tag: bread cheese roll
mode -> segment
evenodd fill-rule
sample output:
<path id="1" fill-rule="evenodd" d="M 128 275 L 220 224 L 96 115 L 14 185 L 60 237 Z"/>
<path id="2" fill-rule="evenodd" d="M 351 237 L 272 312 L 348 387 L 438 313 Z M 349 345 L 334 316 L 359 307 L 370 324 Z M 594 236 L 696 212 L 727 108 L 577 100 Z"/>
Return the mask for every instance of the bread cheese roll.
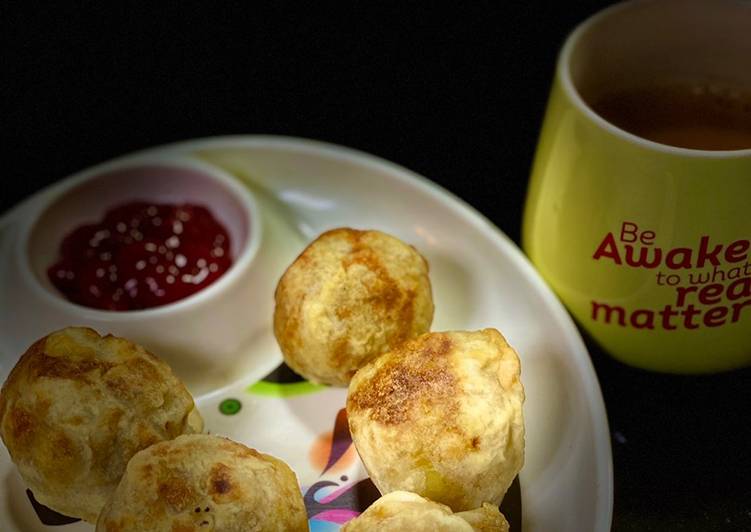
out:
<path id="1" fill-rule="evenodd" d="M 364 231 L 342 228 L 325 232 L 308 246 L 287 270 L 279 281 L 275 295 L 274 331 L 285 360 L 292 369 L 313 382 L 346 386 L 356 370 L 375 357 L 405 341 L 429 330 L 434 310 L 426 260 L 413 248 L 394 237 L 378 231 Z"/>
<path id="2" fill-rule="evenodd" d="M 257 532 L 295 532 L 308 530 L 307 517 L 300 489 L 295 475 L 285 463 L 271 456 L 263 454 L 231 440 L 211 435 L 185 435 L 172 441 L 159 443 L 140 452 L 132 458 L 118 487 L 100 515 L 96 528 L 97 532 Z"/>
<path id="3" fill-rule="evenodd" d="M 88 328 L 67 328 L 44 337 L 35 343 L 22 355 L 3 386 L 0 395 L 0 434 L 24 481 L 40 502 L 63 514 L 95 522 L 100 510 L 117 485 L 129 460 L 136 452 L 155 443 L 202 430 L 203 422 L 187 389 L 166 364 L 140 346 L 121 338 L 100 335 Z"/>
<path id="4" fill-rule="evenodd" d="M 429 333 L 412 340 L 381 356 L 359 370 L 350 382 L 347 409 L 350 431 L 358 452 L 374 483 L 383 494 L 398 490 L 410 491 L 450 507 L 455 511 L 472 510 L 487 502 L 497 506 L 523 464 L 524 448 L 524 429 L 522 407 L 524 397 L 518 356 L 496 329 L 486 329 L 481 331 Z"/>
<path id="5" fill-rule="evenodd" d="M 375 530 L 385 532 L 508 532 L 509 526 L 506 520 L 497 507 L 486 503 L 482 507 L 469 511 L 453 513 L 449 507 L 428 500 L 413 493 L 402 491 L 396 491 L 383 496 L 375 502 L 362 514 L 348 523 L 342 528 L 342 532 L 369 532 Z"/>

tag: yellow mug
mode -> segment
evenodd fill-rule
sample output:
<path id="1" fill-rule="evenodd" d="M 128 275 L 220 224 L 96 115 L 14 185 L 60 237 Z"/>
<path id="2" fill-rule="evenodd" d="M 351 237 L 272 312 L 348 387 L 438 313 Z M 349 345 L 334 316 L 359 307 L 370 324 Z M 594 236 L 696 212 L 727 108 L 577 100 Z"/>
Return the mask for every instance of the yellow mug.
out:
<path id="1" fill-rule="evenodd" d="M 665 76 L 698 76 L 729 81 L 751 89 L 751 3 L 737 0 L 647 0 L 618 4 L 588 19 L 570 35 L 562 49 L 531 176 L 523 225 L 523 245 L 527 254 L 582 327 L 612 356 L 630 365 L 653 370 L 678 373 L 714 372 L 751 364 L 751 149 L 708 151 L 674 147 L 646 140 L 616 127 L 596 114 L 587 103 L 610 90 Z"/>

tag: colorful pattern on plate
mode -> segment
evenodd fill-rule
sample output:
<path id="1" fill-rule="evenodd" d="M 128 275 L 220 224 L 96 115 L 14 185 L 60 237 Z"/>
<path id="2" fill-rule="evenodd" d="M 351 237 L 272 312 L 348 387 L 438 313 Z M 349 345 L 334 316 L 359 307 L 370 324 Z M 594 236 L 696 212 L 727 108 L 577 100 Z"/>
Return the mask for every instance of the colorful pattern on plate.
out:
<path id="1" fill-rule="evenodd" d="M 342 483 L 332 480 L 320 480 L 305 490 L 304 499 L 312 530 L 335 530 L 343 524 L 357 516 L 374 502 L 381 495 L 370 480 L 366 479 L 350 483 L 348 475 L 341 475 L 337 480 Z M 345 409 L 341 409 L 337 415 L 333 431 L 329 440 L 329 452 L 321 477 L 325 477 L 329 472 L 337 470 L 348 462 L 354 461 L 352 454 L 348 458 L 348 451 L 353 451 L 353 445 L 349 431 Z M 336 525 L 336 529 L 329 526 Z"/>
<path id="2" fill-rule="evenodd" d="M 345 409 L 341 408 L 337 413 L 334 422 L 333 430 L 319 435 L 313 442 L 308 451 L 310 466 L 320 471 L 319 479 L 311 485 L 303 486 L 304 500 L 308 514 L 311 531 L 329 531 L 338 530 L 343 524 L 357 516 L 374 502 L 381 495 L 369 479 L 352 479 L 348 474 L 340 474 L 352 468 L 358 460 L 350 434 Z M 327 386 L 310 383 L 292 371 L 286 364 L 282 363 L 273 371 L 246 390 L 251 394 L 271 398 L 288 398 L 299 395 L 316 393 L 327 389 Z"/>
<path id="3" fill-rule="evenodd" d="M 274 370 L 262 379 L 248 387 L 247 391 L 252 394 L 257 395 L 282 398 L 292 396 L 309 394 L 324 390 L 327 386 L 312 383 L 305 380 L 294 372 L 283 362 Z"/>

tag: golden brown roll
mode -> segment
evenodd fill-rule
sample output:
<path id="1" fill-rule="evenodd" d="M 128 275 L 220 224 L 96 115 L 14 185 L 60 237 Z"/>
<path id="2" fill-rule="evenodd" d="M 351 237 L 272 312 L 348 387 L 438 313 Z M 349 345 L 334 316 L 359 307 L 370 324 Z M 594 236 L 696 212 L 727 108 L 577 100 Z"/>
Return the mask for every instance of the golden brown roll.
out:
<path id="1" fill-rule="evenodd" d="M 402 491 L 396 491 L 383 496 L 375 502 L 362 514 L 348 523 L 342 528 L 342 532 L 369 532 L 375 530 L 385 532 L 508 532 L 509 526 L 505 518 L 496 507 L 487 503 L 476 509 L 454 514 L 449 507 L 428 500 L 413 493 Z"/>
<path id="2" fill-rule="evenodd" d="M 136 454 L 129 463 L 125 474 L 111 499 L 102 511 L 96 526 L 97 532 L 139 532 L 143 531 L 164 532 L 235 532 L 308 531 L 307 517 L 300 489 L 295 475 L 285 463 L 271 456 L 260 453 L 232 440 L 210 435 L 185 435 L 172 441 L 159 443 Z"/>
<path id="3" fill-rule="evenodd" d="M 497 506 L 523 464 L 524 448 L 524 429 L 522 407 L 524 397 L 518 356 L 496 329 L 487 329 L 474 332 L 427 333 L 381 356 L 359 370 L 350 383 L 347 404 L 349 425 L 354 443 L 374 483 L 383 494 L 398 490 L 410 491 L 459 511 L 479 508 L 485 501 Z"/>
<path id="4" fill-rule="evenodd" d="M 138 451 L 155 443 L 202 430 L 203 422 L 187 389 L 166 364 L 140 346 L 120 338 L 100 335 L 88 328 L 67 328 L 44 337 L 35 343 L 22 355 L 3 386 L 0 396 L 0 434 L 23 479 L 40 502 L 61 513 L 95 523 L 100 510 L 117 485 L 130 458 Z"/>
<path id="5" fill-rule="evenodd" d="M 309 245 L 286 271 L 280 280 L 275 294 L 274 332 L 287 364 L 301 375 L 314 382 L 345 386 L 357 369 L 373 358 L 405 341 L 429 330 L 434 311 L 427 262 L 415 249 L 394 237 L 378 231 L 364 231 L 342 228 L 325 232 Z"/>

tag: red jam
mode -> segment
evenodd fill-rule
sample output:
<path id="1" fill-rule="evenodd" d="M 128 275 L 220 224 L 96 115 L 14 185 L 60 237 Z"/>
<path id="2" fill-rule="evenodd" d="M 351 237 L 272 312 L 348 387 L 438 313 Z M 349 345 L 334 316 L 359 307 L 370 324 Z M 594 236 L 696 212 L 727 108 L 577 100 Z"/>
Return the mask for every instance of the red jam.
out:
<path id="1" fill-rule="evenodd" d="M 61 259 L 47 270 L 48 276 L 53 285 L 71 301 L 92 308 L 121 311 L 151 308 L 174 302 L 201 290 L 218 279 L 231 265 L 229 236 L 226 230 L 205 207 L 190 204 L 176 205 L 141 202 L 132 202 L 111 208 L 100 222 L 81 226 L 66 236 L 61 245 Z"/>

